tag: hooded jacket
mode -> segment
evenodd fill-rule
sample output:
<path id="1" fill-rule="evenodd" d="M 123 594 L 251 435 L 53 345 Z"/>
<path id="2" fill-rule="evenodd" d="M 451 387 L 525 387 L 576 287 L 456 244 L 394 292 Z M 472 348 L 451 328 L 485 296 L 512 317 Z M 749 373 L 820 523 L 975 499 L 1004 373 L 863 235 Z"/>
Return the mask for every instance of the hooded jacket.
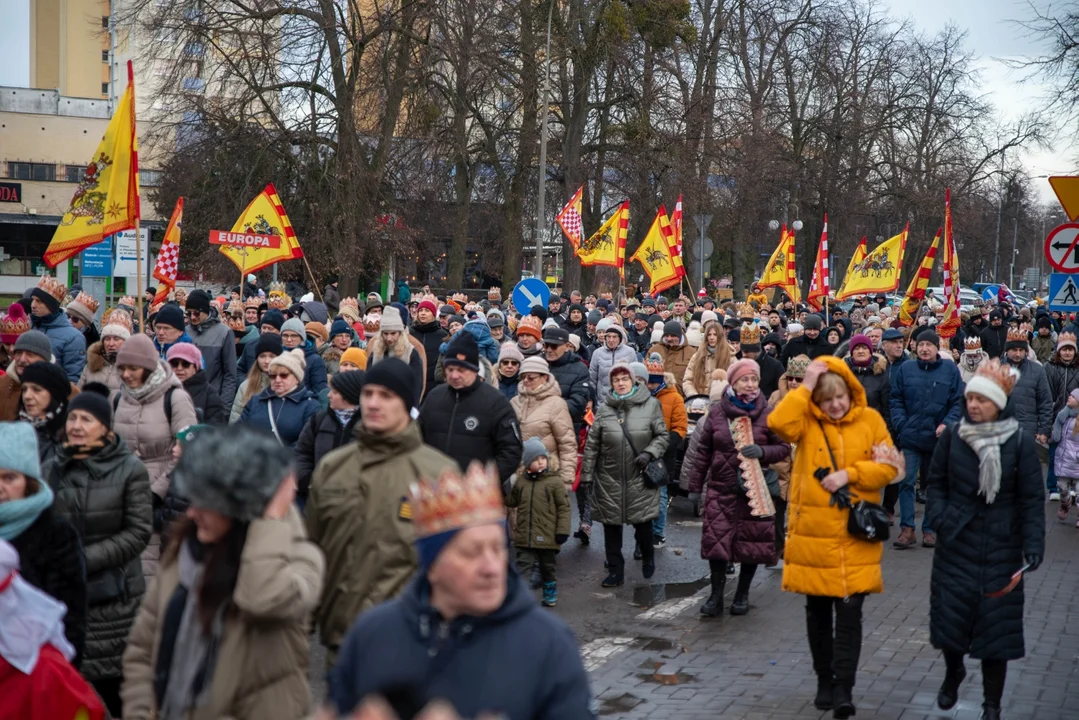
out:
<path id="1" fill-rule="evenodd" d="M 614 365 L 622 363 L 628 364 L 637 361 L 637 354 L 634 349 L 626 344 L 626 332 L 621 326 L 613 325 L 607 330 L 618 332 L 621 338 L 620 344 L 613 350 L 607 347 L 605 341 L 601 339 L 600 345 L 593 351 L 589 365 L 589 378 L 592 386 L 595 390 L 595 397 L 596 405 L 602 405 L 606 401 L 610 388 L 609 372 Z"/>
<path id="2" fill-rule="evenodd" d="M 33 328 L 42 332 L 48 337 L 56 363 L 64 369 L 70 381 L 75 384 L 79 379 L 86 363 L 86 352 L 87 346 L 84 334 L 73 327 L 65 312 L 61 310 L 48 317 L 42 319 L 31 315 L 31 320 Z"/>
<path id="3" fill-rule="evenodd" d="M 549 469 L 560 476 L 567 490 L 571 489 L 575 478 L 577 454 L 576 434 L 566 403 L 562 398 L 558 383 L 549 375 L 547 379 L 536 391 L 531 391 L 519 384 L 517 395 L 510 402 L 518 418 L 522 442 L 537 436 L 543 443 L 549 454 Z M 523 472 L 526 468 L 518 472 L 518 483 L 522 482 Z"/>
<path id="4" fill-rule="evenodd" d="M 831 505 L 832 495 L 821 486 L 814 473 L 818 467 L 833 468 L 829 452 L 830 445 L 840 469 L 847 470 L 852 503 L 862 500 L 880 503 L 882 489 L 905 473 L 902 454 L 896 451 L 881 414 L 867 405 L 865 390 L 846 363 L 836 358 L 824 357 L 823 362 L 846 382 L 852 400 L 847 414 L 837 421 L 826 415 L 812 400 L 812 392 L 803 385 L 787 393 L 768 417 L 768 426 L 783 440 L 797 445 L 792 468 L 788 502 L 788 525 L 782 586 L 785 591 L 810 595 L 843 598 L 862 593 L 880 593 L 883 588 L 881 565 L 884 544 L 855 538 L 847 530 L 849 511 Z"/>
<path id="5" fill-rule="evenodd" d="M 106 385 L 110 391 L 110 400 L 119 392 L 121 385 L 121 379 L 115 362 L 108 362 L 105 357 L 104 346 L 102 340 L 92 344 L 87 351 L 87 361 L 77 385 L 80 390 L 84 387 L 86 383 L 97 382 Z"/>
<path id="6" fill-rule="evenodd" d="M 559 550 L 558 535 L 568 537 L 571 531 L 571 508 L 568 496 L 568 488 L 557 472 L 549 469 L 535 479 L 528 477 L 525 472 L 519 473 L 516 482 L 506 500 L 506 507 L 517 509 L 513 533 L 514 547 L 536 550 Z"/>
<path id="7" fill-rule="evenodd" d="M 328 389 L 328 378 L 326 364 L 318 352 L 314 342 L 306 338 L 303 347 L 305 358 L 305 365 L 304 384 L 317 398 Z M 257 362 L 257 357 L 253 360 Z"/>
<path id="8" fill-rule="evenodd" d="M 1000 326 L 994 327 L 991 324 L 982 331 L 981 336 L 983 350 L 992 358 L 999 358 L 1004 354 L 1007 336 L 1007 324 L 1002 322 Z M 990 315 L 991 321 L 995 313 L 999 314 L 999 311 L 994 310 Z"/>
<path id="9" fill-rule="evenodd" d="M 1044 368 L 1053 401 L 1053 411 L 1054 417 L 1064 406 L 1070 393 L 1079 387 L 1079 366 L 1078 357 L 1070 363 L 1065 364 L 1060 358 L 1059 353 L 1055 352 Z"/>
<path id="10" fill-rule="evenodd" d="M 219 320 L 216 308 L 211 307 L 211 311 L 207 318 L 197 325 L 187 325 L 186 332 L 203 355 L 203 369 L 210 385 L 225 403 L 232 403 L 238 385 L 237 374 L 237 356 L 235 336 L 230 328 Z"/>
<path id="11" fill-rule="evenodd" d="M 507 568 L 507 593 L 501 606 L 488 616 L 462 616 L 446 623 L 430 604 L 430 586 L 424 573 L 415 576 L 404 595 L 360 616 L 349 632 L 329 680 L 328 697 L 342 718 L 353 712 L 365 696 L 390 691 L 409 694 L 407 701 L 420 709 L 436 698 L 447 700 L 463 718 L 477 718 L 489 713 L 510 720 L 594 720 L 592 695 L 575 638 L 567 626 L 554 615 L 541 609 L 514 568 Z"/>
<path id="12" fill-rule="evenodd" d="M 419 341 L 423 346 L 426 357 L 426 379 L 425 388 L 429 390 L 436 385 L 435 370 L 439 357 L 439 349 L 442 343 L 446 341 L 448 337 L 447 331 L 443 329 L 437 320 L 424 324 L 414 321 L 410 327 L 411 335 Z"/>
<path id="13" fill-rule="evenodd" d="M 659 489 L 645 486 L 642 472 L 635 464 L 636 455 L 645 451 L 655 459 L 663 459 L 669 442 L 668 431 L 659 402 L 651 396 L 643 382 L 635 381 L 635 390 L 628 398 L 618 399 L 611 394 L 597 412 L 586 441 L 581 472 L 581 484 L 590 484 L 594 522 L 613 525 L 631 525 L 653 520 L 659 515 Z M 636 453 L 626 438 L 627 433 L 631 437 Z"/>
<path id="14" fill-rule="evenodd" d="M 293 507 L 283 520 L 258 519 L 250 523 L 240 559 L 240 571 L 230 599 L 230 612 L 226 612 L 212 677 L 207 678 L 208 698 L 206 704 L 185 714 L 186 720 L 289 720 L 306 715 L 310 707 L 308 677 L 308 619 L 321 593 L 324 565 L 322 554 L 307 538 L 299 512 Z M 165 620 L 171 600 L 180 582 L 179 562 L 175 551 L 164 557 L 158 577 L 146 595 L 123 656 L 124 682 L 121 691 L 125 720 L 150 720 L 157 717 L 155 689 L 157 663 Z"/>
<path id="15" fill-rule="evenodd" d="M 888 375 L 888 364 L 886 358 L 881 355 L 874 354 L 869 365 L 865 367 L 859 367 L 854 364 L 852 359 L 848 354 L 843 360 L 864 389 L 868 406 L 875 410 L 884 417 L 888 417 L 891 388 Z"/>
<path id="16" fill-rule="evenodd" d="M 411 509 L 408 499 L 410 485 L 422 478 L 437 478 L 445 471 L 461 471 L 454 459 L 423 443 L 418 424 L 410 423 L 404 431 L 395 435 L 376 436 L 357 426 L 354 431 L 355 440 L 331 452 L 320 461 L 313 474 L 305 513 L 309 536 L 322 550 L 326 558 L 325 589 L 316 614 L 322 642 L 329 648 L 331 663 L 350 626 L 361 613 L 401 593 L 417 567 Z"/>
<path id="17" fill-rule="evenodd" d="M 566 402 L 574 426 L 578 431 L 583 425 L 583 418 L 588 403 L 592 398 L 589 369 L 578 354 L 570 350 L 565 353 L 558 359 L 549 363 L 549 371 L 558 383 L 562 397 Z"/>
<path id="18" fill-rule="evenodd" d="M 224 402 L 209 383 L 205 371 L 199 370 L 191 377 L 182 383 L 184 388 L 190 397 L 200 423 L 212 425 L 228 425 L 228 409 Z"/>
<path id="19" fill-rule="evenodd" d="M 303 429 L 295 445 L 295 465 L 298 495 L 307 497 L 313 472 L 323 457 L 353 439 L 355 429 L 361 419 L 361 415 L 358 407 L 346 425 L 342 425 L 336 413 L 331 409 L 321 410 L 311 417 Z"/>
<path id="20" fill-rule="evenodd" d="M 893 438 L 898 448 L 925 453 L 932 453 L 937 443 L 936 428 L 942 424 L 947 425 L 958 421 L 963 407 L 963 384 L 959 372 L 954 363 L 938 359 L 928 362 L 915 358 L 892 367 L 892 382 L 889 408 Z"/>
<path id="21" fill-rule="evenodd" d="M 690 361 L 697 349 L 689 345 L 683 333 L 680 346 L 676 348 L 669 348 L 662 342 L 655 343 L 648 349 L 646 357 L 656 352 L 662 357 L 664 365 L 666 371 L 674 376 L 677 392 L 683 393 L 683 384 Z"/>
<path id="22" fill-rule="evenodd" d="M 826 341 L 827 328 L 823 328 L 817 338 L 810 338 L 803 334 L 789 339 L 780 354 L 780 362 L 786 368 L 791 358 L 803 354 L 813 359 L 834 353 L 835 348 Z"/>

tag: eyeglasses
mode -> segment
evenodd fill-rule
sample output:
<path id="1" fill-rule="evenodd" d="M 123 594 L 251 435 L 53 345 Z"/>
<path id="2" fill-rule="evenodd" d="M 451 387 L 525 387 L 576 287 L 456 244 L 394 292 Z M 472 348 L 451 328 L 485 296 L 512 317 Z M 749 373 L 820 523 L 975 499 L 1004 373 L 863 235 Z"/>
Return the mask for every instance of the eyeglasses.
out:
<path id="1" fill-rule="evenodd" d="M 801 383 L 804 379 L 800 377 L 791 376 L 787 375 L 786 378 L 788 382 L 789 383 L 793 382 L 794 383 Z"/>
<path id="2" fill-rule="evenodd" d="M 286 379 L 291 376 L 291 373 L 285 372 L 287 373 L 269 374 L 268 377 L 272 380 Z"/>
<path id="3" fill-rule="evenodd" d="M 192 363 L 179 359 L 174 359 L 169 361 L 169 365 L 174 368 L 184 369 L 194 367 Z"/>
<path id="4" fill-rule="evenodd" d="M 519 366 L 520 362 L 513 360 L 501 360 L 499 365 L 515 366 Z"/>

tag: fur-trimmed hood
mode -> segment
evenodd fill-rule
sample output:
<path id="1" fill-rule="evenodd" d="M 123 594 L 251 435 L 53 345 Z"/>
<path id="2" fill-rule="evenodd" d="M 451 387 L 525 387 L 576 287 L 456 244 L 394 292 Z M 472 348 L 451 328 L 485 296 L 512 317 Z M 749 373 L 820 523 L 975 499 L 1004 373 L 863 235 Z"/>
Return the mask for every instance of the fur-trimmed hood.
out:
<path id="1" fill-rule="evenodd" d="M 387 356 L 391 355 L 402 360 L 407 364 L 414 349 L 407 332 L 403 330 L 392 347 L 387 349 L 381 331 L 368 341 L 367 346 L 369 365 Z"/>
<path id="2" fill-rule="evenodd" d="M 86 359 L 86 366 L 89 371 L 95 373 L 102 371 L 109 362 L 105 359 L 103 341 L 99 341 L 92 344 L 87 348 Z"/>

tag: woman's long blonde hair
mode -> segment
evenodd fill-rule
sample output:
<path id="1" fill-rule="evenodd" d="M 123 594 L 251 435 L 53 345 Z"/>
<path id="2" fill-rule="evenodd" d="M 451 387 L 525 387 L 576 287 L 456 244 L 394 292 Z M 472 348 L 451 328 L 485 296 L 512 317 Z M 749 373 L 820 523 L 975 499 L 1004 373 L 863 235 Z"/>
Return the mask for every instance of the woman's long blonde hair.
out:
<path id="1" fill-rule="evenodd" d="M 252 366 L 247 375 L 243 401 L 244 407 L 254 397 L 263 391 L 269 384 L 269 379 L 267 374 L 262 371 L 260 367 L 257 356 Z"/>
<path id="2" fill-rule="evenodd" d="M 725 333 L 717 321 L 709 320 L 702 329 L 702 342 L 696 353 L 705 355 L 696 365 L 692 379 L 694 387 L 700 392 L 707 393 L 711 383 L 711 375 L 706 366 L 708 350 L 708 333 L 714 330 L 717 334 L 717 342 L 715 352 L 715 363 L 714 368 L 726 371 L 733 359 L 730 347 L 726 340 Z"/>

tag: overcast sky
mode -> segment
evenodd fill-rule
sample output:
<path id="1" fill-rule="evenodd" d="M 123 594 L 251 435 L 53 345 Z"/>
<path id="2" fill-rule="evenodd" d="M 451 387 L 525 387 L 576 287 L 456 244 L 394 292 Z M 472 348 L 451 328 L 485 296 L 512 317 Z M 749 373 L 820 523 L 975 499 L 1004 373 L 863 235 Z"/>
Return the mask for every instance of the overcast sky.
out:
<path id="1" fill-rule="evenodd" d="M 1016 117 L 1037 102 L 1044 88 L 1035 82 L 1023 82 L 1024 73 L 1006 68 L 1004 60 L 1019 59 L 1038 54 L 1039 46 L 1024 30 L 1008 21 L 1029 17 L 1030 9 L 1026 0 L 881 0 L 896 18 L 911 18 L 918 29 L 933 34 L 950 22 L 968 30 L 968 46 L 978 59 L 983 81 L 982 85 L 996 107 L 1008 117 Z M 29 82 L 29 0 L 0 0 L 4 8 L 4 20 L 0 27 L 0 86 L 27 86 Z M 1068 174 L 1076 170 L 1070 143 L 1058 142 L 1052 150 L 1027 153 L 1022 160 L 1033 175 Z M 1044 201 L 1052 201 L 1053 195 L 1046 181 L 1038 180 Z M 1033 0 L 1039 6 L 1049 0 Z"/>

